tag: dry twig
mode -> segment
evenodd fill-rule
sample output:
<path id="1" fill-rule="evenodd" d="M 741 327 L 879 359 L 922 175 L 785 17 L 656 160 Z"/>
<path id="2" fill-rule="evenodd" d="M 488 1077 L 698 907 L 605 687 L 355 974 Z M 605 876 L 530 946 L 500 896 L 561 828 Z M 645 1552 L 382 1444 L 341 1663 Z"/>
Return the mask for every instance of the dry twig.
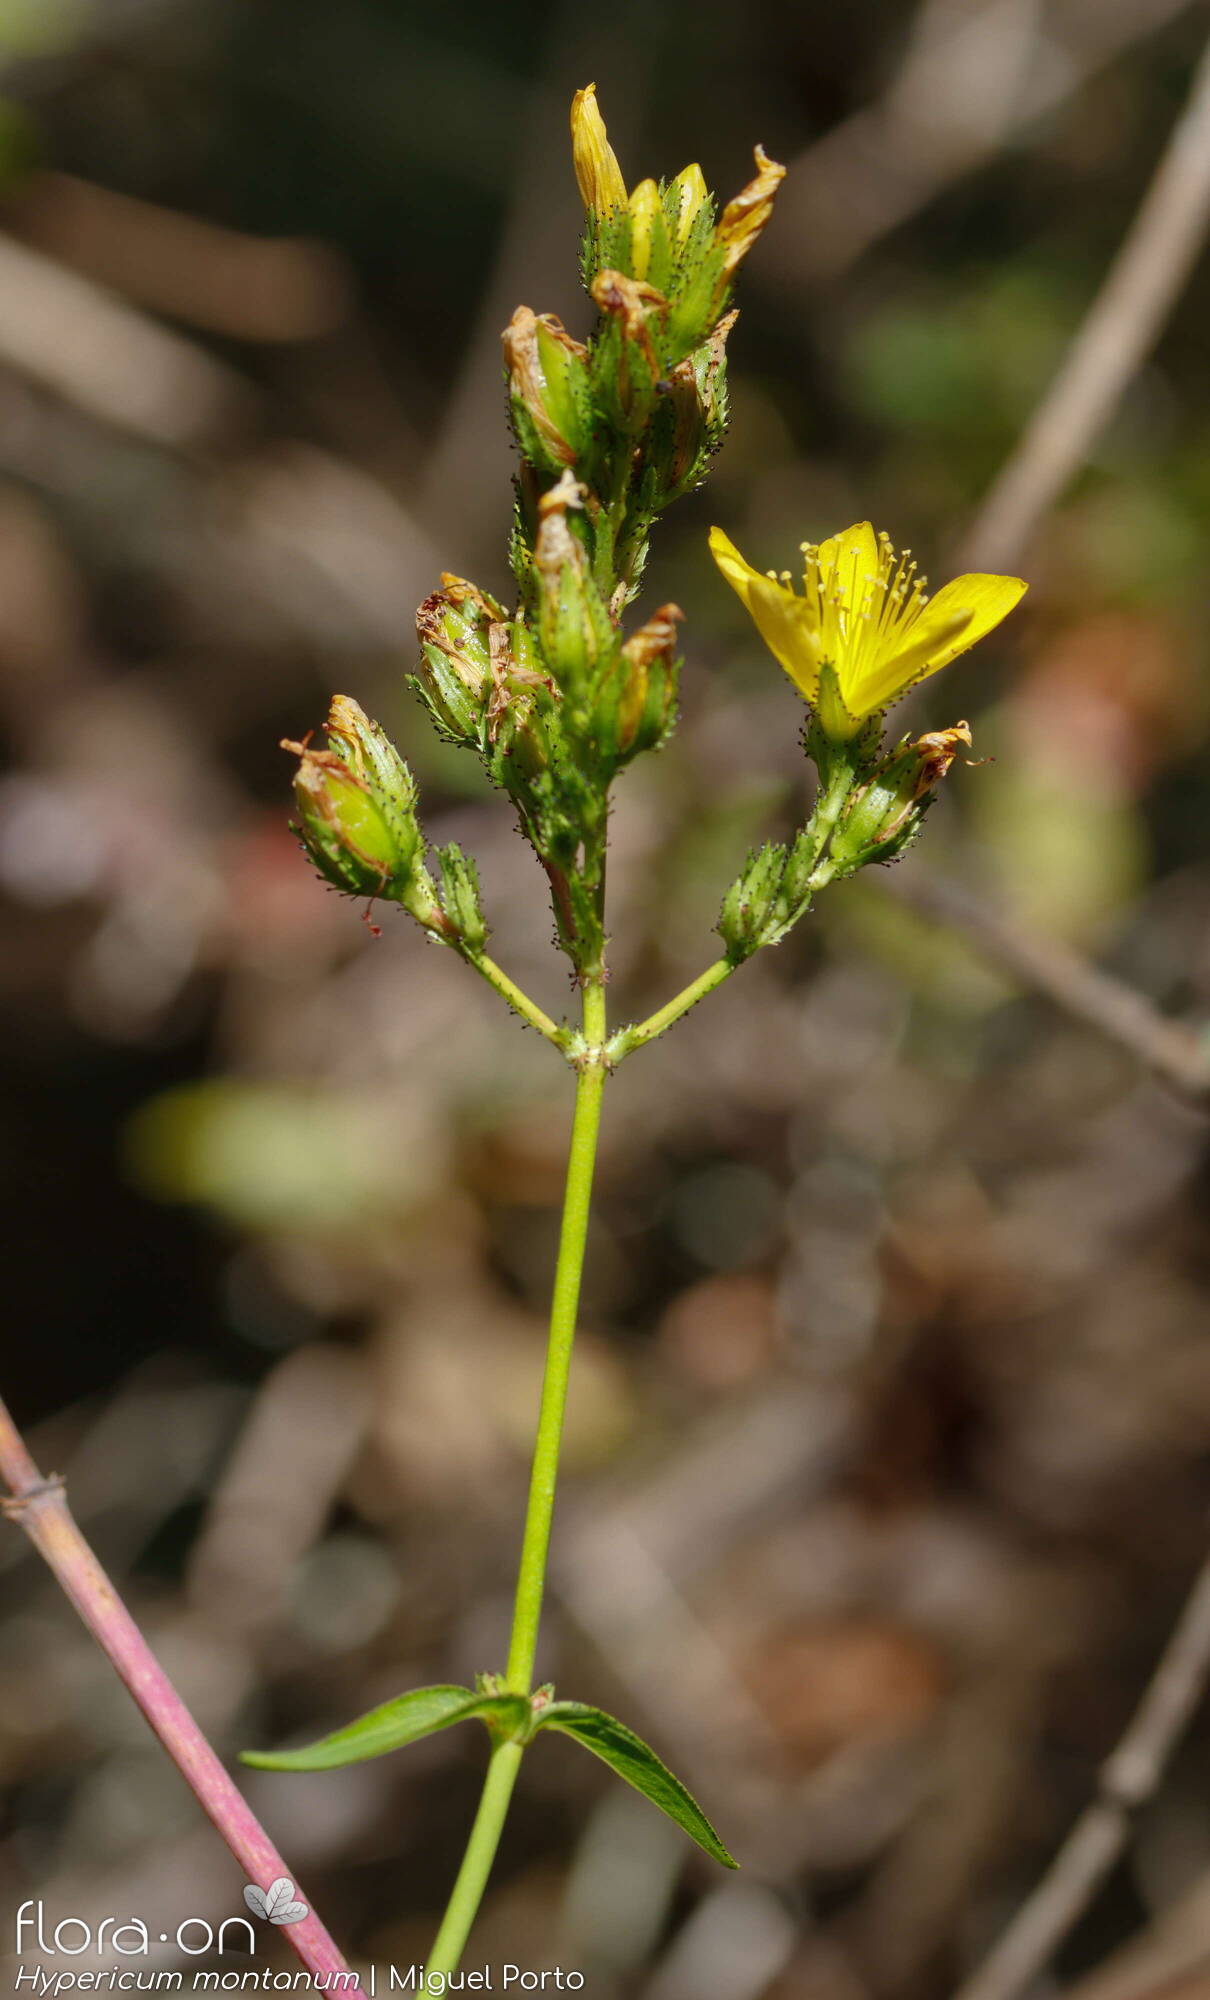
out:
<path id="1" fill-rule="evenodd" d="M 1081 466 L 1155 342 L 1183 288 L 1210 231 L 1210 45 L 1199 63 L 1189 98 L 1145 196 L 1097 296 L 1054 381 L 1035 410 L 1014 451 L 994 483 L 964 541 L 959 568 L 999 570 L 1014 565 L 1035 529 Z"/>
<path id="2" fill-rule="evenodd" d="M 782 233 L 763 268 L 779 285 L 805 292 L 843 277 L 873 246 L 935 200 L 944 190 L 982 169 L 1032 124 L 1055 113 L 1112 61 L 1187 9 L 1186 0 L 1035 0 L 925 0 L 914 18 L 904 61 L 878 100 L 851 115 L 814 142 L 793 164 L 781 208 Z"/>
<path id="3" fill-rule="evenodd" d="M 1156 1792 L 1169 1760 L 1202 1695 L 1210 1670 L 1210 1557 L 1204 1563 L 1154 1675 L 1120 1742 L 1101 1770 L 1096 1799 L 1079 1818 L 1042 1881 L 1026 1901 L 983 1963 L 962 1986 L 955 2000 L 1015 2000 L 1049 1962 L 1059 1944 L 1079 1920 L 1128 1841 L 1134 1815 Z"/>
<path id="4" fill-rule="evenodd" d="M 916 868 L 903 871 L 889 887 L 897 899 L 961 932 L 989 958 L 1071 1016 L 1091 1026 L 1134 1055 L 1181 1096 L 1203 1107 L 1210 1107 L 1210 1042 L 1184 1023 L 1165 1017 L 1147 998 L 1117 978 L 1090 963 L 1059 939 L 1024 930 L 985 901 L 958 885 Z"/>

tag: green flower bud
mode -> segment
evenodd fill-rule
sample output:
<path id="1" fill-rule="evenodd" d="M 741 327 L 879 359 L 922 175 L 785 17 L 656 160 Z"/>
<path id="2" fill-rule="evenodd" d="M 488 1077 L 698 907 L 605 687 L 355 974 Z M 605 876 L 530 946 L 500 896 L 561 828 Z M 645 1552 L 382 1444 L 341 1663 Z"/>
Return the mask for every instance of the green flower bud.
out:
<path id="1" fill-rule="evenodd" d="M 335 696 L 330 707 L 327 749 L 313 751 L 307 743 L 283 742 L 283 746 L 301 759 L 293 787 L 301 819 L 297 829 L 311 860 L 327 881 L 350 894 L 410 902 L 420 872 L 423 844 L 415 813 L 415 787 L 407 767 L 381 729 L 349 697 Z"/>
<path id="2" fill-rule="evenodd" d="M 832 839 L 831 856 L 840 874 L 849 874 L 870 862 L 886 862 L 897 858 L 916 837 L 939 783 L 945 778 L 961 747 L 970 748 L 972 735 L 965 721 L 950 728 L 925 735 L 914 741 L 906 738 L 874 768 L 867 781 L 856 789 Z"/>
<path id="3" fill-rule="evenodd" d="M 749 855 L 747 863 L 724 897 L 717 928 L 732 963 L 740 963 L 779 932 L 780 891 L 787 857 L 785 847 L 775 843 L 767 843 Z"/>

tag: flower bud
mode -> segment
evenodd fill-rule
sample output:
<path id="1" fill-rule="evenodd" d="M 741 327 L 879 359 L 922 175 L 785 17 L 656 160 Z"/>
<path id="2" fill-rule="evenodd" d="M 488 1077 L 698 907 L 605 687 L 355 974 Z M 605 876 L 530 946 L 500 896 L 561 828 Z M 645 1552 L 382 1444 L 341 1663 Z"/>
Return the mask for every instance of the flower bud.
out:
<path id="1" fill-rule="evenodd" d="M 407 767 L 381 729 L 349 697 L 335 696 L 330 707 L 327 749 L 314 751 L 305 743 L 283 742 L 283 746 L 301 759 L 293 786 L 300 815 L 298 830 L 305 848 L 320 873 L 336 887 L 352 894 L 406 901 L 412 891 L 422 853 L 422 841 L 415 815 L 415 787 Z"/>
<path id="2" fill-rule="evenodd" d="M 585 548 L 568 523 L 569 511 L 582 509 L 584 490 L 567 471 L 555 486 L 539 500 L 538 528 L 534 549 L 534 574 L 538 589 L 536 628 L 545 662 L 560 689 L 566 694 L 581 694 L 603 656 L 616 644 L 616 632 L 592 575 Z"/>
<path id="3" fill-rule="evenodd" d="M 519 307 L 502 336 L 514 428 L 525 457 L 545 470 L 557 472 L 573 464 L 584 453 L 591 438 L 592 408 L 588 384 L 588 349 L 568 335 L 557 316 L 535 314 L 527 307 Z"/>
<path id="4" fill-rule="evenodd" d="M 837 872 L 848 874 L 869 862 L 887 862 L 900 856 L 918 833 L 937 786 L 944 779 L 962 747 L 970 748 L 971 734 L 966 721 L 947 729 L 930 733 L 914 741 L 906 738 L 876 766 L 865 784 L 858 788 L 832 839 L 831 859 L 838 864 Z"/>
<path id="5" fill-rule="evenodd" d="M 441 733 L 456 743 L 478 745 L 492 684 L 490 628 L 507 617 L 503 607 L 473 584 L 447 573 L 442 576 L 442 589 L 429 595 L 417 611 L 417 633 L 423 656 L 414 682 Z"/>
<path id="6" fill-rule="evenodd" d="M 608 143 L 605 125 L 596 101 L 596 85 L 590 84 L 575 93 L 571 110 L 571 126 L 574 168 L 582 199 L 589 215 L 600 215 L 625 206 L 627 197 L 625 183 L 617 159 Z"/>
<path id="7" fill-rule="evenodd" d="M 737 964 L 749 957 L 762 945 L 775 940 L 780 931 L 779 908 L 780 891 L 787 857 L 785 847 L 775 843 L 767 843 L 750 854 L 744 868 L 726 893 L 717 926 L 729 959 Z"/>

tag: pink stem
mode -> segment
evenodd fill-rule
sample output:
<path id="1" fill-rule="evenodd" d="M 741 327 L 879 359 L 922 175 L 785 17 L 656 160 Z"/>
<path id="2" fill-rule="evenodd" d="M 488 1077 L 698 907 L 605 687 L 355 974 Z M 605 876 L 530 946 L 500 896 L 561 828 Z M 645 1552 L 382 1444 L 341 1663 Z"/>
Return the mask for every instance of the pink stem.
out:
<path id="1" fill-rule="evenodd" d="M 0 1476 L 12 1497 L 0 1505 L 23 1529 L 98 1642 L 250 1882 L 266 1891 L 273 1881 L 292 1874 L 165 1675 L 73 1519 L 61 1480 L 43 1478 L 0 1400 Z M 313 1914 L 281 1929 L 304 1966 L 315 1976 L 342 1974 L 345 1980 L 330 1980 L 328 1990 L 355 1997 L 363 1992 L 318 1916 Z"/>

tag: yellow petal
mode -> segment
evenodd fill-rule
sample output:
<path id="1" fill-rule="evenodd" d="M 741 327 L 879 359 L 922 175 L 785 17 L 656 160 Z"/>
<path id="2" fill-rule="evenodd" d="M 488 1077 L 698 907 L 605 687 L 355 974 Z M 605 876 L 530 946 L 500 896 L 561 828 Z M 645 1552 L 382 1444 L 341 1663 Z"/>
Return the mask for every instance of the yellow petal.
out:
<path id="1" fill-rule="evenodd" d="M 631 221 L 630 274 L 636 280 L 645 280 L 650 265 L 653 233 L 657 221 L 662 215 L 662 205 L 657 185 L 653 179 L 645 179 L 629 195 L 628 206 Z"/>
<path id="2" fill-rule="evenodd" d="M 1028 586 L 1021 578 L 971 573 L 949 582 L 933 597 L 905 634 L 901 648 L 874 663 L 872 671 L 863 677 L 860 688 L 852 691 L 867 713 L 886 705 L 911 685 L 939 670 L 997 626 L 1017 604 Z"/>
<path id="3" fill-rule="evenodd" d="M 865 580 L 877 575 L 881 554 L 877 537 L 870 522 L 857 522 L 844 531 L 825 540 L 815 551 L 823 586 L 830 595 L 838 589 L 849 609 L 859 608 L 865 596 Z"/>
<path id="4" fill-rule="evenodd" d="M 598 214 L 625 206 L 627 196 L 625 182 L 617 159 L 608 143 L 605 125 L 596 101 L 596 85 L 590 84 L 574 94 L 570 118 L 573 147 L 573 163 L 581 195 L 586 208 Z"/>
<path id="5" fill-rule="evenodd" d="M 809 700 L 814 698 L 818 683 L 818 625 L 805 599 L 750 566 L 722 530 L 715 528 L 710 531 L 709 546 L 719 570 L 743 602 L 764 641 L 793 682 Z"/>

